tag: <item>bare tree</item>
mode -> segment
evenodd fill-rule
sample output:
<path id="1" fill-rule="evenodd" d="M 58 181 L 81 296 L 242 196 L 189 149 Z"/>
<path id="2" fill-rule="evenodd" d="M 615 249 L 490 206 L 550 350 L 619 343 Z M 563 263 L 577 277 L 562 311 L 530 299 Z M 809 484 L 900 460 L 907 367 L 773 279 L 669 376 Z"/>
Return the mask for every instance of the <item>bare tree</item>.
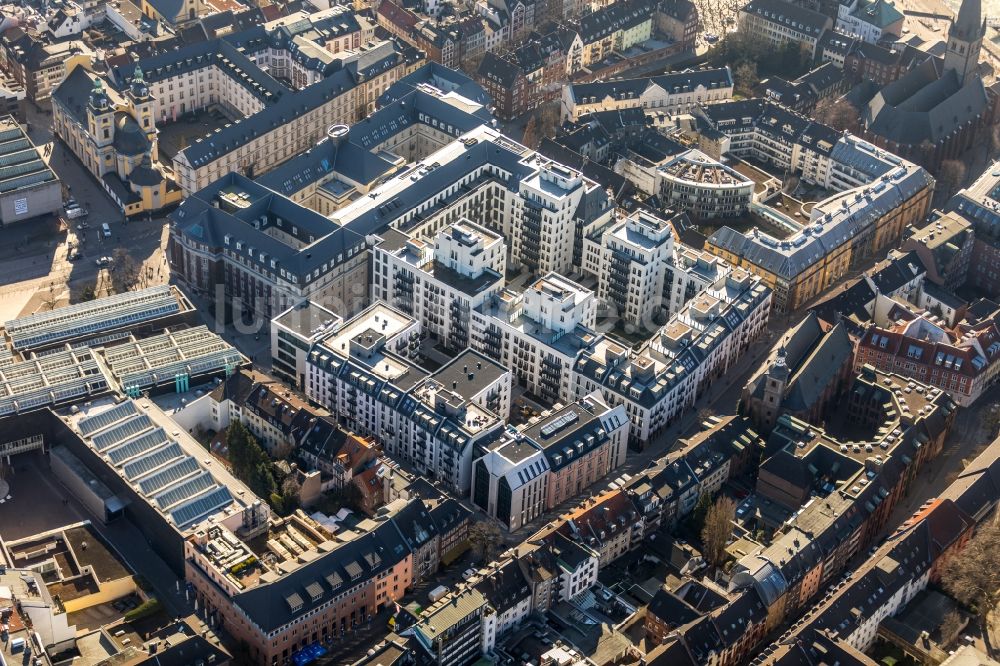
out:
<path id="1" fill-rule="evenodd" d="M 850 102 L 843 98 L 838 99 L 824 98 L 818 102 L 812 115 L 819 122 L 840 131 L 849 131 L 856 134 L 860 132 L 860 115 L 858 111 Z"/>
<path id="2" fill-rule="evenodd" d="M 967 173 L 967 167 L 962 161 L 952 159 L 942 161 L 937 174 L 937 189 L 942 202 L 946 201 L 960 189 L 964 183 Z"/>
<path id="3" fill-rule="evenodd" d="M 1000 598 L 1000 550 L 997 546 L 1000 541 L 1000 526 L 994 521 L 980 527 L 964 549 L 947 560 L 942 570 L 941 581 L 943 586 L 954 598 L 974 611 L 977 615 L 984 637 L 988 636 L 987 629 L 987 619 L 990 612 L 997 608 Z"/>
<path id="4" fill-rule="evenodd" d="M 461 59 L 460 68 L 463 72 L 471 77 L 475 77 L 478 71 L 479 67 L 483 60 L 485 55 L 485 51 L 472 55 L 463 55 Z"/>
<path id="5" fill-rule="evenodd" d="M 1000 152 L 1000 125 L 993 125 L 990 132 L 989 155 L 991 159 Z"/>
<path id="6" fill-rule="evenodd" d="M 744 96 L 751 96 L 753 93 L 753 89 L 759 81 L 757 67 L 754 62 L 744 61 L 737 66 L 733 74 L 733 77 L 736 89 Z"/>
<path id="7" fill-rule="evenodd" d="M 939 627 L 939 641 L 942 646 L 946 646 L 951 643 L 954 639 L 965 627 L 967 622 L 962 613 L 955 609 L 950 609 L 945 614 Z"/>
<path id="8" fill-rule="evenodd" d="M 1000 431 L 1000 405 L 985 405 L 981 411 L 979 417 L 979 425 L 985 431 L 985 435 L 988 439 L 992 440 L 999 429 Z"/>
<path id="9" fill-rule="evenodd" d="M 554 137 L 558 128 L 560 120 L 560 103 L 556 101 L 545 104 L 538 108 L 539 128 L 539 139 L 547 137 Z"/>
<path id="10" fill-rule="evenodd" d="M 526 147 L 534 149 L 540 142 L 540 138 L 538 134 L 537 121 L 536 117 L 533 113 L 528 120 L 523 135 L 522 142 Z"/>
<path id="11" fill-rule="evenodd" d="M 44 310 L 54 310 L 58 301 L 58 295 L 56 291 L 54 283 L 51 283 L 48 288 L 40 292 L 39 292 L 42 308 Z"/>
<path id="12" fill-rule="evenodd" d="M 113 264 L 109 269 L 111 274 L 111 285 L 116 293 L 121 293 L 134 289 L 139 281 L 142 267 L 140 263 L 124 248 L 116 248 L 112 254 Z"/>
<path id="13" fill-rule="evenodd" d="M 91 283 L 76 287 L 71 290 L 70 299 L 70 303 L 77 303 L 90 301 L 96 299 L 96 283 Z"/>
<path id="14" fill-rule="evenodd" d="M 726 546 L 732 534 L 732 522 L 735 516 L 736 503 L 730 498 L 721 495 L 707 512 L 701 534 L 704 556 L 711 564 L 718 566 L 726 560 Z"/>
<path id="15" fill-rule="evenodd" d="M 499 529 L 496 524 L 488 520 L 481 520 L 472 524 L 469 529 L 468 538 L 478 559 L 485 563 L 493 560 L 498 550 L 499 545 L 501 541 L 501 535 Z"/>
<path id="16" fill-rule="evenodd" d="M 738 0 L 696 0 L 700 23 L 703 30 L 720 35 L 726 34 L 729 28 L 736 22 L 740 8 L 745 3 Z"/>
<path id="17" fill-rule="evenodd" d="M 697 421 L 700 426 L 710 419 L 714 414 L 713 410 L 707 407 L 698 410 L 697 415 Z"/>

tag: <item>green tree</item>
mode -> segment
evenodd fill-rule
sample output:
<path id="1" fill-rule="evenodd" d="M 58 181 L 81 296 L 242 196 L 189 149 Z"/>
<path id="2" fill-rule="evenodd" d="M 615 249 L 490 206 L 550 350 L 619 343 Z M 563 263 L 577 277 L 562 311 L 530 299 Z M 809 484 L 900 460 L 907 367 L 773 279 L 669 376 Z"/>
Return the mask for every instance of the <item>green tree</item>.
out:
<path id="1" fill-rule="evenodd" d="M 267 454 L 250 431 L 241 422 L 233 421 L 227 431 L 228 456 L 234 475 L 248 486 L 258 497 L 269 498 L 277 491 L 278 486 L 270 460 Z"/>
<path id="2" fill-rule="evenodd" d="M 712 497 L 707 493 L 701 495 L 691 515 L 691 525 L 694 531 L 700 533 L 704 525 L 705 519 L 712 504 Z"/>

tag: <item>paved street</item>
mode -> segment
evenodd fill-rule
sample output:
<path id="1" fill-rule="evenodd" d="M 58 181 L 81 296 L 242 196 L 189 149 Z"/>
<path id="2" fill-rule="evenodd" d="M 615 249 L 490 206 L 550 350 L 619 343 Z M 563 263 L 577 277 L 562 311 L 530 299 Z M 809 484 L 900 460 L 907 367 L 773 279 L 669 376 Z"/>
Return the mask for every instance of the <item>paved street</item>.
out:
<path id="1" fill-rule="evenodd" d="M 165 283 L 169 277 L 164 256 L 167 234 L 164 218 L 124 222 L 122 214 L 93 177 L 62 143 L 53 139 L 50 127 L 51 117 L 29 104 L 27 113 L 30 137 L 44 152 L 49 151 L 49 164 L 64 184 L 64 196 L 71 196 L 90 213 L 87 219 L 88 229 L 78 230 L 74 221 L 68 230 L 53 220 L 36 220 L 0 230 L 0 321 L 18 316 L 23 311 L 32 312 L 43 306 L 37 297 L 39 292 L 52 290 L 57 299 L 64 303 L 68 295 L 66 286 L 73 288 L 95 284 L 101 272 L 95 264 L 96 258 L 112 255 L 116 248 L 124 248 L 149 271 L 152 283 Z M 79 249 L 83 257 L 76 261 L 68 261 L 69 242 Z M 103 239 L 100 228 L 103 223 L 109 224 L 113 233 L 110 239 Z"/>

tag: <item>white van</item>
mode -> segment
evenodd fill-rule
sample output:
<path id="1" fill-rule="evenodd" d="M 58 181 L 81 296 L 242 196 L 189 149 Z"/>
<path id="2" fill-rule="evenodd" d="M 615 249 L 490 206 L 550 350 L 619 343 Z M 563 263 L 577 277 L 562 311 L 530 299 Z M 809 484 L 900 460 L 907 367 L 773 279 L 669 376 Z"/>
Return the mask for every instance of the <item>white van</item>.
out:
<path id="1" fill-rule="evenodd" d="M 429 592 L 428 597 L 432 604 L 433 603 L 439 600 L 448 594 L 449 590 L 446 586 L 440 585 Z"/>
<path id="2" fill-rule="evenodd" d="M 110 238 L 111 236 L 111 231 L 109 226 L 107 223 L 103 223 L 101 228 L 102 228 L 103 237 L 106 238 Z"/>

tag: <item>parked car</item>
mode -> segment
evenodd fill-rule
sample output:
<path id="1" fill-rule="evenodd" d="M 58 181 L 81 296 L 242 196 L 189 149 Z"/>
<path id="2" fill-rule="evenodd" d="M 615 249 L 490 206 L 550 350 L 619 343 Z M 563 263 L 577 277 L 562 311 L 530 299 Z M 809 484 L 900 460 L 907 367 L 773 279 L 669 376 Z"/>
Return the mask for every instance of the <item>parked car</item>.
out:
<path id="1" fill-rule="evenodd" d="M 95 260 L 96 265 L 99 267 L 111 266 L 114 262 L 113 258 L 108 256 L 103 256 Z"/>
<path id="2" fill-rule="evenodd" d="M 84 230 L 89 228 L 90 226 L 88 222 L 84 221 L 76 225 L 77 230 Z"/>
<path id="3" fill-rule="evenodd" d="M 79 250 L 74 250 L 68 254 L 68 260 L 73 261 L 79 260 L 82 256 Z"/>

